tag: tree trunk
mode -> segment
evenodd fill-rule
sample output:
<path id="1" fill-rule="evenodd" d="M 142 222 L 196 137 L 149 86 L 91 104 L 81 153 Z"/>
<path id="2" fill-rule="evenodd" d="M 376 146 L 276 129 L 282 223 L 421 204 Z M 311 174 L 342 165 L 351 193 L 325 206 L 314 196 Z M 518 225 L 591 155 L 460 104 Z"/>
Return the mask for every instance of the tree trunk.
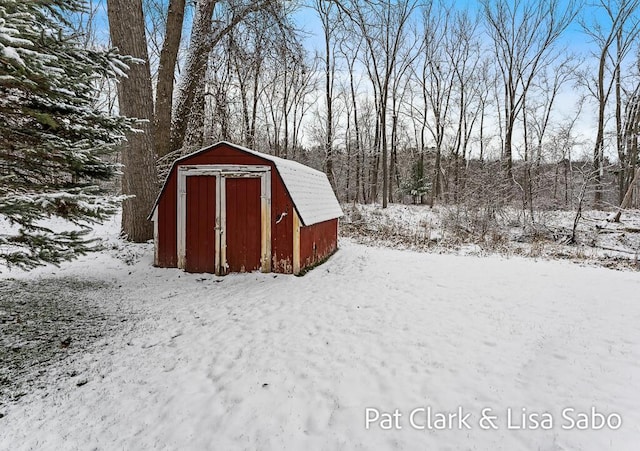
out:
<path id="1" fill-rule="evenodd" d="M 213 0 L 205 0 L 198 2 L 194 17 L 189 50 L 185 65 L 184 75 L 180 84 L 175 111 L 170 134 L 170 150 L 176 150 L 183 146 L 192 108 L 197 94 L 198 86 L 204 83 L 209 52 L 211 48 L 211 28 L 213 11 L 217 2 Z"/>
<path id="2" fill-rule="evenodd" d="M 386 85 L 382 87 L 380 94 L 380 108 L 379 112 L 380 118 L 380 144 L 382 148 L 382 178 L 383 176 L 382 185 L 382 208 L 387 208 L 388 202 L 389 184 L 388 161 L 388 157 L 386 121 L 387 113 L 388 88 Z"/>
<path id="3" fill-rule="evenodd" d="M 374 152 L 374 157 L 372 163 L 372 167 L 370 179 L 370 183 L 371 187 L 370 192 L 370 198 L 373 202 L 377 202 L 378 198 L 378 182 L 379 176 L 380 154 L 380 134 L 381 136 L 380 127 L 380 118 L 376 111 L 375 124 L 374 144 L 373 148 Z"/>
<path id="4" fill-rule="evenodd" d="M 327 111 L 326 120 L 326 140 L 325 144 L 326 172 L 330 183 L 335 191 L 336 185 L 333 170 L 333 86 L 334 67 L 331 59 L 332 55 L 331 43 L 330 42 L 331 35 L 329 27 L 329 16 L 327 11 L 324 25 L 325 41 L 325 99 Z"/>
<path id="5" fill-rule="evenodd" d="M 633 112 L 629 116 L 629 123 L 625 134 L 627 151 L 627 157 L 630 164 L 630 172 L 633 176 L 626 188 L 626 192 L 620 204 L 620 207 L 613 219 L 614 222 L 619 222 L 622 214 L 622 210 L 630 207 L 632 203 L 634 188 L 640 181 L 640 167 L 637 167 L 638 149 L 638 131 L 640 120 L 640 111 L 637 97 L 635 97 L 631 100 Z"/>
<path id="6" fill-rule="evenodd" d="M 170 0 L 168 8 L 165 36 L 160 56 L 156 93 L 155 116 L 155 132 L 154 141 L 156 152 L 160 158 L 171 151 L 170 139 L 171 124 L 175 70 L 182 33 L 185 5 L 185 0 Z"/>
<path id="7" fill-rule="evenodd" d="M 353 109 L 354 119 L 355 137 L 355 141 L 356 149 L 355 153 L 357 157 L 356 160 L 356 194 L 355 198 L 356 202 L 360 202 L 359 190 L 361 185 L 360 166 L 360 158 L 361 152 L 363 161 L 364 159 L 364 155 L 361 151 L 360 132 L 358 117 L 357 98 L 355 89 L 354 84 L 354 77 L 353 70 L 350 70 L 350 86 L 351 98 Z"/>
<path id="8" fill-rule="evenodd" d="M 597 84 L 598 116 L 597 134 L 594 149 L 593 165 L 594 173 L 595 190 L 594 195 L 594 208 L 598 209 L 602 208 L 603 192 L 603 186 L 602 182 L 604 170 L 604 132 L 605 110 L 608 95 L 605 95 L 605 74 L 606 58 L 608 47 L 605 47 L 601 53 L 599 64 Z"/>
<path id="9" fill-rule="evenodd" d="M 122 54 L 130 55 L 145 62 L 138 64 L 132 64 L 127 77 L 121 79 L 118 85 L 119 114 L 148 121 L 137 124 L 142 133 L 130 133 L 122 150 L 122 161 L 123 165 L 122 188 L 123 195 L 134 196 L 123 201 L 122 226 L 122 234 L 133 242 L 143 242 L 153 238 L 153 225 L 146 218 L 151 212 L 157 192 L 157 178 L 151 126 L 153 114 L 152 86 L 142 5 L 142 0 L 107 0 L 108 16 L 112 44 L 119 49 Z"/>
<path id="10" fill-rule="evenodd" d="M 253 81 L 252 108 L 252 112 L 250 125 L 247 140 L 247 145 L 251 148 L 255 145 L 256 133 L 256 128 L 258 108 L 259 100 L 259 89 L 260 77 L 262 66 L 262 62 L 259 58 L 255 71 Z"/>
<path id="11" fill-rule="evenodd" d="M 612 220 L 614 222 L 619 222 L 622 214 L 622 210 L 628 208 L 631 204 L 631 199 L 632 201 L 634 187 L 640 180 L 640 168 L 637 168 L 634 177 L 628 187 L 619 209 L 616 213 Z"/>
<path id="12" fill-rule="evenodd" d="M 627 162 L 624 150 L 623 137 L 622 106 L 621 79 L 621 69 L 619 64 L 614 68 L 615 92 L 615 117 L 616 121 L 615 125 L 616 129 L 616 148 L 618 155 L 620 168 L 618 175 L 619 187 L 618 202 L 622 203 L 625 193 L 625 183 Z M 620 28 L 616 34 L 616 38 L 617 62 L 622 60 L 621 50 L 622 32 Z"/>
<path id="13" fill-rule="evenodd" d="M 346 170 L 345 181 L 346 183 L 344 193 L 344 200 L 347 204 L 350 200 L 350 191 L 351 183 L 350 185 L 351 169 L 351 161 L 352 149 L 350 137 L 351 132 L 350 127 L 351 116 L 347 110 L 345 137 L 346 164 Z"/>
<path id="14" fill-rule="evenodd" d="M 570 171 L 572 168 L 570 167 L 571 163 L 570 159 L 571 157 L 569 153 L 568 159 L 569 160 L 565 159 L 564 166 L 564 180 L 565 186 L 564 199 L 564 203 L 565 207 L 569 207 L 569 195 L 570 185 L 572 188 L 573 180 L 573 176 L 570 177 Z M 570 189 L 573 195 L 573 188 Z"/>
<path id="15" fill-rule="evenodd" d="M 396 172 L 397 152 L 397 145 L 396 141 L 397 137 L 397 118 L 395 110 L 396 105 L 395 104 L 396 100 L 393 97 L 392 114 L 391 147 L 391 156 L 389 164 L 389 172 L 388 201 L 391 203 L 395 202 L 394 198 L 393 179 Z"/>
<path id="16" fill-rule="evenodd" d="M 205 88 L 204 83 L 197 85 L 193 98 L 191 106 L 191 110 L 188 118 L 186 130 L 182 145 L 185 153 L 197 150 L 204 146 L 205 110 Z M 222 114 L 218 114 L 221 129 L 222 139 L 225 133 L 225 127 L 224 110 Z M 219 103 L 220 99 L 216 95 L 216 108 L 222 108 Z"/>
<path id="17" fill-rule="evenodd" d="M 505 133 L 505 137 L 503 153 L 503 168 L 506 182 L 508 187 L 513 183 L 513 174 L 512 170 L 513 166 L 512 149 L 513 135 L 513 131 L 515 120 L 514 115 L 509 111 L 506 115 L 508 123 L 504 125 L 506 129 Z"/>
<path id="18" fill-rule="evenodd" d="M 598 125 L 597 132 L 596 141 L 594 149 L 593 170 L 595 186 L 594 199 L 594 208 L 598 209 L 602 208 L 603 186 L 602 182 L 604 170 L 604 116 L 605 104 L 603 100 L 600 100 Z"/>

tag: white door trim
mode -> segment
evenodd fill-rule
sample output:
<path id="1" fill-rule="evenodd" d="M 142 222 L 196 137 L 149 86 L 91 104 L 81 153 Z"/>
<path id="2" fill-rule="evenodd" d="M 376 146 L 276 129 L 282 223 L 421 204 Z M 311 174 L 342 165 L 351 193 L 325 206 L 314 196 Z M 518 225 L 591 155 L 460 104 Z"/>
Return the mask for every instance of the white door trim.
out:
<path id="1" fill-rule="evenodd" d="M 300 247 L 301 243 L 300 238 L 300 219 L 296 210 L 293 208 L 293 275 L 299 275 L 301 270 L 301 251 Z"/>

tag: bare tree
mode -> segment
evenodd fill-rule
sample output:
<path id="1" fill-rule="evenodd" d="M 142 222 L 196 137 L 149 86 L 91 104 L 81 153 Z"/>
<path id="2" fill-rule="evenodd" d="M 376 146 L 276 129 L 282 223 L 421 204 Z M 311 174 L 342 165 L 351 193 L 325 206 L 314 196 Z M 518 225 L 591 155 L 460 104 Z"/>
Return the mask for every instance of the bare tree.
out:
<path id="1" fill-rule="evenodd" d="M 515 124 L 522 111 L 525 98 L 534 80 L 543 68 L 552 63 L 556 58 L 555 45 L 562 34 L 575 18 L 577 10 L 575 1 L 545 0 L 538 1 L 526 0 L 481 0 L 484 17 L 499 71 L 503 94 L 503 115 L 504 129 L 503 162 L 506 179 L 511 182 L 513 161 L 512 150 Z"/>
<path id="2" fill-rule="evenodd" d="M 347 118 L 347 133 L 346 138 L 349 155 L 355 155 L 355 179 L 354 200 L 357 202 L 364 200 L 363 185 L 364 151 L 360 126 L 358 102 L 358 86 L 356 80 L 356 64 L 362 44 L 362 40 L 352 40 L 342 39 L 339 43 L 341 55 L 346 64 L 348 76 L 348 81 L 344 82 L 349 86 L 342 89 L 345 91 L 345 103 L 351 107 L 345 108 L 349 115 Z M 351 127 L 353 121 L 353 131 L 351 134 Z"/>
<path id="3" fill-rule="evenodd" d="M 640 0 L 600 0 L 595 4 L 598 15 L 591 9 L 581 20 L 583 31 L 599 46 L 596 55 L 598 63 L 597 73 L 595 80 L 587 82 L 587 87 L 597 103 L 598 111 L 597 132 L 593 155 L 593 161 L 595 177 L 594 207 L 602 208 L 603 195 L 605 127 L 606 111 L 610 96 L 614 86 L 619 77 L 620 66 L 634 43 L 640 31 L 640 22 L 636 14 Z M 620 122 L 618 118 L 617 129 Z"/>
<path id="4" fill-rule="evenodd" d="M 365 0 L 349 2 L 336 2 L 340 7 L 341 11 L 349 18 L 363 38 L 367 54 L 367 59 L 370 64 L 367 68 L 370 74 L 378 95 L 377 109 L 378 115 L 380 138 L 379 144 L 382 151 L 383 191 L 382 202 L 383 209 L 387 207 L 389 192 L 387 124 L 388 103 L 392 79 L 392 75 L 411 17 L 417 6 L 417 0 L 400 0 L 396 1 L 386 0 L 377 1 Z"/>
<path id="5" fill-rule="evenodd" d="M 269 52 L 277 46 L 280 34 L 271 23 L 256 19 L 246 21 L 238 26 L 228 37 L 230 42 L 228 48 L 230 53 L 228 56 L 234 69 L 234 73 L 241 104 L 242 125 L 241 142 L 249 147 L 254 147 L 256 143 L 257 125 L 260 100 L 260 96 L 264 89 L 264 73 L 266 66 L 265 62 L 269 57 Z"/>
<path id="6" fill-rule="evenodd" d="M 469 145 L 476 121 L 479 117 L 480 109 L 477 105 L 481 98 L 482 85 L 480 79 L 484 74 L 477 74 L 482 61 L 478 32 L 478 20 L 473 18 L 467 10 L 455 12 L 452 19 L 451 36 L 447 38 L 445 51 L 448 56 L 448 62 L 453 68 L 455 94 L 457 98 L 457 119 L 455 127 L 455 136 L 452 148 L 451 163 L 453 167 L 453 198 L 456 203 L 459 199 L 460 188 L 465 180 L 461 181 L 461 173 L 465 165 Z"/>
<path id="7" fill-rule="evenodd" d="M 443 181 L 442 166 L 445 137 L 449 127 L 450 115 L 455 80 L 455 65 L 459 62 L 450 60 L 447 54 L 448 43 L 452 43 L 458 48 L 457 43 L 453 43 L 453 38 L 451 31 L 452 11 L 451 7 L 441 6 L 437 9 L 430 9 L 435 7 L 433 3 L 431 7 L 423 12 L 423 26 L 424 30 L 422 67 L 417 81 L 421 89 L 425 109 L 423 115 L 424 127 L 429 131 L 434 143 L 435 157 L 432 181 L 432 187 L 429 198 L 429 205 L 433 206 L 441 194 Z M 431 110 L 432 122 L 427 119 L 427 107 Z"/>
<path id="8" fill-rule="evenodd" d="M 261 107 L 262 119 L 267 130 L 269 147 L 277 156 L 288 157 L 290 152 L 295 153 L 299 137 L 301 125 L 301 115 L 307 110 L 306 99 L 310 86 L 314 86 L 315 71 L 313 65 L 309 65 L 305 60 L 305 53 L 297 33 L 290 27 L 279 29 L 273 45 L 270 49 L 262 49 L 260 83 L 262 87 L 260 91 L 258 102 Z"/>
<path id="9" fill-rule="evenodd" d="M 336 44 L 336 26 L 338 9 L 334 3 L 323 0 L 314 0 L 313 7 L 316 11 L 321 21 L 324 41 L 323 65 L 324 73 L 324 92 L 326 112 L 325 126 L 326 134 L 324 143 L 325 151 L 325 166 L 327 175 L 331 184 L 335 188 L 335 182 L 333 166 L 333 142 L 334 138 L 333 127 L 333 93 L 334 87 L 336 66 L 335 57 L 336 52 L 335 48 Z"/>
<path id="10" fill-rule="evenodd" d="M 621 155 L 621 170 L 626 165 L 628 166 L 627 174 L 625 193 L 621 200 L 619 209 L 611 219 L 616 222 L 620 221 L 621 215 L 623 210 L 630 207 L 632 203 L 634 190 L 640 182 L 639 149 L 638 143 L 640 132 L 640 83 L 636 88 L 627 104 L 623 136 L 624 155 Z M 623 180 L 625 174 L 621 174 L 621 180 Z"/>
<path id="11" fill-rule="evenodd" d="M 584 103 L 584 96 L 578 100 L 578 101 L 573 115 L 558 121 L 551 127 L 553 129 L 550 133 L 548 144 L 554 165 L 554 171 L 552 191 L 552 200 L 557 201 L 561 177 L 563 181 L 563 193 L 561 202 L 565 209 L 569 207 L 574 193 L 573 172 L 574 147 L 580 144 L 576 138 L 575 133 L 576 124 L 581 114 Z M 559 173 L 562 168 L 562 174 Z"/>
<path id="12" fill-rule="evenodd" d="M 264 10 L 272 13 L 272 17 L 276 17 L 279 12 L 277 5 L 273 4 L 271 0 L 264 0 L 253 2 L 219 5 L 218 0 L 203 0 L 198 2 L 194 15 L 191 37 L 183 75 L 179 84 L 172 120 L 170 144 L 171 151 L 180 149 L 183 145 L 189 123 L 196 124 L 203 123 L 204 107 L 204 93 L 202 89 L 205 83 L 205 79 L 209 54 L 215 45 L 227 34 L 250 14 Z M 212 16 L 217 5 L 222 9 L 219 17 L 214 24 Z"/>
<path id="13" fill-rule="evenodd" d="M 399 164 L 399 152 L 403 122 L 401 117 L 404 104 L 407 98 L 410 93 L 411 69 L 414 63 L 420 56 L 421 44 L 421 40 L 418 32 L 412 32 L 405 35 L 398 50 L 398 54 L 391 75 L 390 99 L 391 101 L 391 141 L 390 145 L 391 155 L 389 167 L 389 173 L 390 177 L 388 198 L 389 202 L 394 202 L 394 180 L 396 189 L 400 191 L 401 185 L 401 180 Z"/>
<path id="14" fill-rule="evenodd" d="M 629 94 L 624 106 L 624 115 L 620 125 L 620 140 L 618 154 L 620 167 L 619 180 L 619 186 L 620 202 L 622 206 L 630 187 L 634 185 L 632 180 L 637 180 L 636 171 L 639 161 L 639 151 L 638 142 L 640 130 L 640 80 L 637 80 L 635 89 Z M 631 198 L 628 205 L 622 208 L 627 208 L 630 204 Z"/>
<path id="15" fill-rule="evenodd" d="M 569 54 L 556 64 L 545 69 L 531 87 L 529 96 L 525 97 L 523 109 L 524 150 L 523 161 L 523 176 L 521 185 L 523 190 L 523 211 L 528 210 L 531 221 L 535 223 L 534 202 L 537 189 L 534 185 L 539 182 L 537 178 L 537 172 L 543 161 L 544 142 L 552 121 L 552 114 L 556 108 L 557 98 L 563 86 L 575 79 L 577 64 L 578 58 Z"/>

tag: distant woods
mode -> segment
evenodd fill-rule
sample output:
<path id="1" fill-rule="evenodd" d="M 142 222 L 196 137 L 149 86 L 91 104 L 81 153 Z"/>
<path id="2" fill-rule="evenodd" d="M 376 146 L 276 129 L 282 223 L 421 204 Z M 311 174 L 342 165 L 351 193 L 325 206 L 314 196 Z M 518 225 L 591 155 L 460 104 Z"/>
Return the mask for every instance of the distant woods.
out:
<path id="1" fill-rule="evenodd" d="M 286 158 L 295 159 L 326 171 L 340 199 L 345 202 L 467 203 L 486 206 L 517 205 L 534 219 L 536 210 L 547 208 L 574 208 L 586 199 L 596 208 L 638 207 L 638 129 L 640 125 L 640 51 L 638 45 L 640 0 L 561 1 L 557 0 L 483 0 L 466 9 L 452 1 L 419 2 L 415 0 L 300 1 L 108 0 L 111 43 L 122 51 L 147 63 L 134 65 L 118 85 L 118 102 L 114 102 L 113 85 L 105 84 L 100 98 L 107 108 L 147 120 L 122 148 L 124 193 L 137 196 L 125 202 L 123 230 L 135 242 L 151 238 L 149 226 L 139 226 L 149 213 L 158 188 L 155 161 L 166 165 L 183 154 L 222 139 Z M 87 46 L 98 45 L 95 14 L 85 14 L 81 34 Z M 99 6 L 88 2 L 89 11 Z"/>

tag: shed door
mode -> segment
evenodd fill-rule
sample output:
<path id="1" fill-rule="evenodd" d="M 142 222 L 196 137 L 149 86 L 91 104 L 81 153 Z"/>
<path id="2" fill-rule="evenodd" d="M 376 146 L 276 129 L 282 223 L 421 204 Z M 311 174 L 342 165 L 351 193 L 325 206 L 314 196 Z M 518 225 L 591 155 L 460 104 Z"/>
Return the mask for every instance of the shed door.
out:
<path id="1" fill-rule="evenodd" d="M 224 231 L 226 244 L 226 259 L 228 272 L 248 272 L 260 269 L 261 245 L 261 179 L 254 177 L 249 178 L 225 178 L 225 204 L 226 222 Z"/>
<path id="2" fill-rule="evenodd" d="M 217 178 L 213 176 L 191 176 L 186 178 L 186 238 L 185 249 L 186 271 L 197 273 L 215 273 L 215 267 L 216 186 Z"/>

